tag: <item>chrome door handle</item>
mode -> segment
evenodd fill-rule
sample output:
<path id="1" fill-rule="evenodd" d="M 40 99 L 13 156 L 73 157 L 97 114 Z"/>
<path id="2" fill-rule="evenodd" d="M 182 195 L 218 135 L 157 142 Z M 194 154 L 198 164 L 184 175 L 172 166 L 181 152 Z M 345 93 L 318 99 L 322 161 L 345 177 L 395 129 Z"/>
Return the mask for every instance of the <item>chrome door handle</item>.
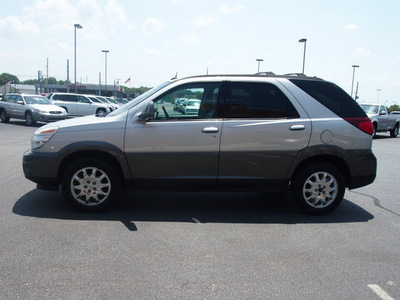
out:
<path id="1" fill-rule="evenodd" d="M 290 127 L 290 130 L 293 131 L 300 131 L 305 129 L 305 126 L 303 125 L 294 125 Z"/>
<path id="2" fill-rule="evenodd" d="M 206 127 L 202 129 L 202 132 L 205 133 L 216 133 L 220 130 L 216 127 Z"/>

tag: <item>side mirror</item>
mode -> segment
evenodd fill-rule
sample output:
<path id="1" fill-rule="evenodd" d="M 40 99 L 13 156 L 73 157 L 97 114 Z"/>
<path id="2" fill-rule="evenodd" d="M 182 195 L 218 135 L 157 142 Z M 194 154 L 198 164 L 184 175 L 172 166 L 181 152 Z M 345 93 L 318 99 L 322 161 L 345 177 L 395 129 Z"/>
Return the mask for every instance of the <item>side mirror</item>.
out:
<path id="1" fill-rule="evenodd" d="M 17 100 L 16 103 L 19 104 L 23 105 L 24 104 L 23 100 Z"/>
<path id="2" fill-rule="evenodd" d="M 386 113 L 386 112 L 382 110 L 380 113 L 380 115 L 385 115 Z"/>
<path id="3" fill-rule="evenodd" d="M 154 102 L 150 102 L 146 107 L 142 113 L 138 116 L 139 119 L 147 121 L 149 119 L 153 118 L 155 113 L 157 112 L 157 108 L 155 103 Z"/>

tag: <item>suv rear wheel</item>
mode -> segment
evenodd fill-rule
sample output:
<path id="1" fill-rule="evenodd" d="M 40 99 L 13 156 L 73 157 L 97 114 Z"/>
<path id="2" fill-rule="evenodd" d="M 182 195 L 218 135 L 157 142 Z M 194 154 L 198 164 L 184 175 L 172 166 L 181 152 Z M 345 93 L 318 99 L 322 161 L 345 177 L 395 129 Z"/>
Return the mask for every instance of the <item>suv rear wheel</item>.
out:
<path id="1" fill-rule="evenodd" d="M 399 132 L 399 125 L 398 122 L 392 130 L 390 130 L 390 136 L 393 137 L 397 137 L 397 136 Z"/>
<path id="2" fill-rule="evenodd" d="M 106 110 L 102 108 L 98 108 L 100 109 L 97 109 L 96 114 L 97 115 L 101 117 L 106 115 Z"/>
<path id="3" fill-rule="evenodd" d="M 324 163 L 315 163 L 305 167 L 297 172 L 292 181 L 292 185 L 291 194 L 292 198 L 301 208 L 304 211 L 311 214 L 325 214 L 335 209 L 340 204 L 343 199 L 345 190 L 344 178 L 341 172 L 337 168 L 332 165 Z"/>
<path id="4" fill-rule="evenodd" d="M 117 199 L 121 189 L 121 184 L 120 177 L 113 167 L 108 162 L 93 158 L 88 158 L 76 161 L 69 166 L 65 172 L 62 180 L 62 184 L 64 196 L 71 204 L 80 209 L 86 211 L 99 211 L 109 206 L 113 201 Z"/>

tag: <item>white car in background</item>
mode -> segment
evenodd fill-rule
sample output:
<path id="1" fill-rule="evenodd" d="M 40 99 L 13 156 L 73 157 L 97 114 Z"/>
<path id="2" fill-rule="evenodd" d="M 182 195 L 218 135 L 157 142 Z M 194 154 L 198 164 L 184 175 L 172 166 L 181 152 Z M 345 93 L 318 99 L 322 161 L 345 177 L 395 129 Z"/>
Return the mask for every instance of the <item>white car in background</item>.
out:
<path id="1" fill-rule="evenodd" d="M 183 108 L 182 113 L 186 115 L 194 114 L 198 114 L 201 102 L 201 100 L 195 99 L 190 99 L 185 102 Z"/>
<path id="2" fill-rule="evenodd" d="M 108 114 L 110 110 L 107 104 L 102 103 L 98 103 L 91 100 L 85 95 L 81 94 L 63 93 L 52 93 L 45 96 L 54 104 L 64 108 L 68 113 L 71 116 L 99 115 L 102 116 Z"/>

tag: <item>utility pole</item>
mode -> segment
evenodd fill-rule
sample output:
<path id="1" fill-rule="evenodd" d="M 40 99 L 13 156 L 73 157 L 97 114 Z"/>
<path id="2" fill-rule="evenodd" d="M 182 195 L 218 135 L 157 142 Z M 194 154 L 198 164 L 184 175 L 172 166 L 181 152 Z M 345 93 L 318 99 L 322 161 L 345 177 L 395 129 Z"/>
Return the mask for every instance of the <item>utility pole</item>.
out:
<path id="1" fill-rule="evenodd" d="M 48 63 L 49 61 L 47 56 L 46 72 L 46 92 L 49 93 L 48 82 Z"/>
<path id="2" fill-rule="evenodd" d="M 71 92 L 70 91 L 70 87 L 69 76 L 69 59 L 67 59 L 67 93 Z"/>

